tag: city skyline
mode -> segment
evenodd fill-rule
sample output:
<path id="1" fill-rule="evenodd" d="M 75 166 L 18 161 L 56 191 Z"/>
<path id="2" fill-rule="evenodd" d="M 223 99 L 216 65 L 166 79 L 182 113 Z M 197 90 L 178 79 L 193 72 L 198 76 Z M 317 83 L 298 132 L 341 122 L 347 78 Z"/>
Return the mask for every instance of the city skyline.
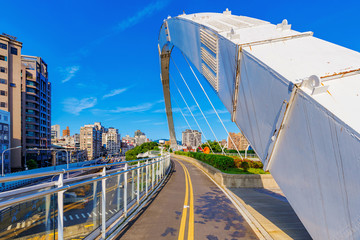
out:
<path id="1" fill-rule="evenodd" d="M 356 40 L 360 34 L 352 31 L 356 28 L 356 2 L 352 2 L 353 8 L 346 9 L 345 4 L 340 6 L 331 2 L 314 2 L 291 3 L 283 2 L 272 4 L 261 0 L 246 5 L 229 1 L 215 2 L 207 5 L 205 1 L 189 2 L 181 2 L 156 0 L 151 2 L 140 1 L 132 5 L 110 2 L 101 6 L 94 1 L 86 3 L 80 2 L 70 2 L 59 5 L 52 3 L 33 4 L 19 10 L 14 3 L 8 2 L 4 3 L 4 7 L 10 10 L 4 12 L 3 19 L 12 19 L 12 21 L 0 21 L 1 31 L 17 37 L 23 43 L 22 54 L 37 55 L 42 57 L 49 66 L 49 79 L 52 83 L 52 125 L 69 126 L 71 133 L 79 133 L 81 126 L 98 121 L 107 126 L 117 128 L 122 135 L 130 135 L 137 129 L 144 131 L 151 139 L 168 138 L 168 131 L 159 72 L 157 45 L 157 39 L 162 20 L 169 15 L 174 16 L 184 13 L 208 12 L 221 12 L 227 8 L 235 14 L 258 18 L 274 23 L 280 23 L 285 17 L 296 31 L 314 31 L 314 36 L 359 51 L 360 43 Z M 202 82 L 230 131 L 239 132 L 236 126 L 230 122 L 230 116 L 205 81 L 201 78 Z M 33 15 L 33 21 L 41 23 L 42 29 L 46 29 L 46 34 L 34 34 L 33 29 L 25 25 L 26 12 L 36 11 L 42 11 L 42 15 Z M 204 109 L 220 140 L 228 137 L 210 108 L 206 105 Z M 180 115 L 179 108 L 173 102 L 177 139 L 181 139 L 181 132 L 188 127 Z M 186 66 L 179 52 L 174 52 L 174 58 L 183 70 Z M 209 139 L 215 139 L 203 121 L 201 125 Z M 185 78 L 196 87 L 191 73 L 186 69 Z M 181 104 L 180 109 L 186 111 L 185 107 L 178 95 L 176 100 Z M 208 103 L 203 97 L 197 100 L 202 106 Z M 193 102 L 190 107 L 199 115 Z M 176 75 L 177 83 L 181 84 L 181 79 Z M 190 121 L 191 126 L 196 129 L 194 122 Z M 11 17 L 17 8 L 16 17 Z M 177 71 L 173 68 L 174 76 Z M 50 11 L 56 7 L 57 11 Z M 258 8 L 259 4 L 265 7 Z M 185 88 L 181 88 L 185 93 Z"/>

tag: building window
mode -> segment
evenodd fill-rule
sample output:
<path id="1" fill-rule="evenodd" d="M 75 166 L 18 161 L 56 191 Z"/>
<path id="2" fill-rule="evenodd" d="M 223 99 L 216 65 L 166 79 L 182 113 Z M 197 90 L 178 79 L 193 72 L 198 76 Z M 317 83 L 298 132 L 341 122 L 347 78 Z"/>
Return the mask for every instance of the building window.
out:
<path id="1" fill-rule="evenodd" d="M 7 92 L 2 90 L 0 90 L 0 95 L 5 96 L 7 96 Z"/>
<path id="2" fill-rule="evenodd" d="M 4 116 L 4 121 L 8 121 L 8 116 Z"/>
<path id="3" fill-rule="evenodd" d="M 10 87 L 16 87 L 16 84 L 14 83 L 10 83 Z"/>
<path id="4" fill-rule="evenodd" d="M 6 50 L 7 49 L 7 45 L 3 43 L 0 43 L 0 47 L 1 49 L 5 49 Z"/>
<path id="5" fill-rule="evenodd" d="M 0 107 L 4 107 L 5 109 L 6 105 L 6 102 L 0 102 Z"/>
<path id="6" fill-rule="evenodd" d="M 3 128 L 4 131 L 8 131 L 9 129 L 7 125 L 4 125 Z"/>
<path id="7" fill-rule="evenodd" d="M 5 73 L 7 73 L 7 68 L 3 67 L 0 67 L 0 72 Z"/>
<path id="8" fill-rule="evenodd" d="M 11 54 L 15 55 L 19 55 L 18 54 L 17 48 L 11 47 L 11 51 L 10 49 Z"/>
<path id="9" fill-rule="evenodd" d="M 0 55 L 0 60 L 5 61 L 7 61 L 7 57 L 2 55 Z"/>
<path id="10" fill-rule="evenodd" d="M 7 84 L 7 80 L 5 79 L 1 79 L 0 77 L 0 84 Z"/>

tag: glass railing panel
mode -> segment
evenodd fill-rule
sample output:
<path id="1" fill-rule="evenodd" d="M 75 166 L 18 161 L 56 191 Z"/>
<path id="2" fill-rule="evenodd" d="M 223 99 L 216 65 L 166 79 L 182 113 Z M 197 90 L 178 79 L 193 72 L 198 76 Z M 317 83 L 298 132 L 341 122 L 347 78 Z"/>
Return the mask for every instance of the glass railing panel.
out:
<path id="1" fill-rule="evenodd" d="M 119 175 L 106 179 L 106 220 L 108 220 L 112 217 L 118 213 L 123 211 L 124 201 L 123 196 L 124 198 L 124 174 Z"/>
<path id="2" fill-rule="evenodd" d="M 49 196 L 42 197 L 11 206 L 1 210 L 0 213 L 0 239 L 55 239 L 55 235 L 57 234 L 57 220 L 56 201 L 56 195 L 47 195 Z"/>
<path id="3" fill-rule="evenodd" d="M 64 194 L 64 239 L 72 239 L 77 238 L 79 239 L 84 237 L 100 226 L 101 222 L 101 192 L 102 190 L 101 185 L 101 181 L 97 181 L 97 182 L 86 184 L 82 186 L 68 190 Z"/>

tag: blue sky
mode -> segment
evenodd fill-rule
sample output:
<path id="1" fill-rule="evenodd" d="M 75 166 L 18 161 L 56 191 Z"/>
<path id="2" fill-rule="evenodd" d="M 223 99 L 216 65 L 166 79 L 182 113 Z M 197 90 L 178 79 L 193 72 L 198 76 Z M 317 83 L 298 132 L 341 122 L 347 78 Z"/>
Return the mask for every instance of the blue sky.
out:
<path id="1" fill-rule="evenodd" d="M 296 31 L 313 31 L 315 36 L 360 52 L 360 39 L 358 10 L 360 6 L 358 1 L 232 1 L 225 0 L 219 1 L 154 0 L 146 1 L 98 1 L 92 0 L 78 1 L 2 1 L 2 14 L 0 20 L 0 31 L 16 36 L 23 44 L 22 54 L 40 56 L 48 63 L 49 78 L 52 83 L 52 124 L 59 124 L 63 130 L 68 125 L 72 134 L 80 131 L 80 126 L 99 121 L 106 127 L 114 127 L 119 129 L 122 135 L 133 134 L 135 130 L 139 129 L 146 133 L 151 139 L 168 138 L 168 131 L 164 107 L 157 48 L 158 33 L 164 17 L 180 15 L 183 11 L 187 13 L 206 12 L 221 12 L 229 7 L 233 14 L 253 17 L 279 24 L 285 17 Z M 213 113 L 204 96 L 199 95 L 199 99 L 218 138 L 222 139 L 226 137 L 226 133 Z M 205 81 L 201 79 L 230 131 L 238 131 L 236 126 L 229 121 L 230 116 Z M 177 133 L 177 139 L 181 139 L 181 131 L 188 127 L 179 112 L 175 110 L 175 122 Z M 215 139 L 200 116 L 199 121 L 207 137 Z M 186 77 L 191 84 L 195 84 L 195 80 L 187 69 Z M 183 67 L 184 60 L 177 54 L 174 59 Z M 185 107 L 176 94 L 181 110 Z M 185 86 L 181 86 L 181 91 L 186 92 Z M 191 107 L 195 110 L 195 103 L 190 103 Z M 194 122 L 190 121 L 191 126 L 196 129 Z"/>

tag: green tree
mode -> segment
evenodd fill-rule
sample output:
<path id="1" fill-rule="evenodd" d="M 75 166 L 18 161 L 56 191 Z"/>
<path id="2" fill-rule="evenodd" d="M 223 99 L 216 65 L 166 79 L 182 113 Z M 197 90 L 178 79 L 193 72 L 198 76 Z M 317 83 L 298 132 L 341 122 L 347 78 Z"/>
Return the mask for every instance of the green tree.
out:
<path id="1" fill-rule="evenodd" d="M 151 150 L 155 150 L 155 149 L 159 150 L 158 145 L 158 143 L 154 142 L 146 142 L 148 143 L 143 143 L 143 144 L 132 149 L 126 152 L 125 156 L 127 161 L 132 160 L 133 160 L 137 159 L 137 155 L 141 153 L 144 153 Z"/>
<path id="2" fill-rule="evenodd" d="M 29 170 L 38 168 L 37 162 L 33 159 L 30 159 L 26 161 L 26 164 Z"/>
<path id="3" fill-rule="evenodd" d="M 207 142 L 209 143 L 205 143 L 201 145 L 201 148 L 209 147 L 210 144 L 212 150 L 213 150 L 214 153 L 220 153 L 222 152 L 220 144 L 216 141 L 214 141 L 208 140 Z"/>

